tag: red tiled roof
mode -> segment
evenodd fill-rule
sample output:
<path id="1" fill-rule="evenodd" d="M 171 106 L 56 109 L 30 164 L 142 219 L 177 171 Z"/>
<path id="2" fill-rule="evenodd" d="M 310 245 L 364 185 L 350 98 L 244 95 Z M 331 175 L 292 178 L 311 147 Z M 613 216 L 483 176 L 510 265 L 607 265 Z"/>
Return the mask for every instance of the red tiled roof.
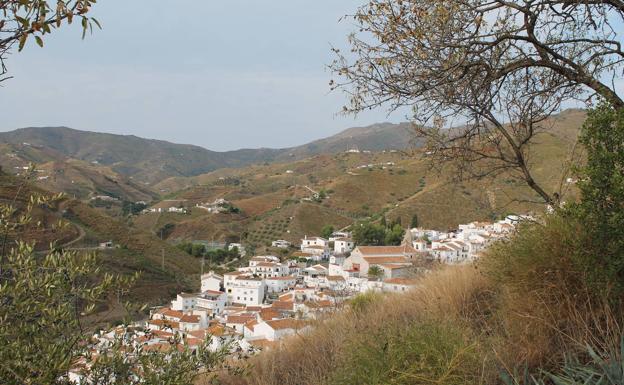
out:
<path id="1" fill-rule="evenodd" d="M 229 324 L 244 324 L 249 321 L 256 318 L 257 317 L 253 314 L 242 314 L 240 315 L 229 315 L 227 318 L 226 323 Z"/>
<path id="2" fill-rule="evenodd" d="M 386 264 L 385 264 L 381 264 L 379 265 L 385 269 L 393 270 L 398 269 L 403 269 L 409 267 L 405 265 Z"/>
<path id="3" fill-rule="evenodd" d="M 270 327 L 275 330 L 292 329 L 296 329 L 301 328 L 304 324 L 302 321 L 289 318 L 286 319 L 281 319 L 266 321 L 266 324 Z"/>
<path id="4" fill-rule="evenodd" d="M 416 281 L 411 279 L 404 278 L 400 278 L 396 277 L 398 278 L 391 278 L 384 280 L 384 283 L 393 284 L 399 285 L 412 286 L 416 284 Z"/>
<path id="5" fill-rule="evenodd" d="M 398 256 L 399 257 L 391 256 L 377 256 L 373 257 L 364 257 L 363 259 L 370 264 L 378 264 L 399 263 L 410 263 L 408 259 L 404 257 Z"/>
<path id="6" fill-rule="evenodd" d="M 279 300 L 282 301 L 293 301 L 294 299 L 294 294 L 292 293 L 287 293 L 279 296 Z"/>
<path id="7" fill-rule="evenodd" d="M 180 322 L 191 323 L 199 323 L 200 319 L 200 317 L 196 315 L 184 315 L 184 316 L 180 318 Z"/>
<path id="8" fill-rule="evenodd" d="M 260 318 L 265 321 L 274 319 L 279 318 L 282 316 L 279 312 L 272 309 L 264 309 L 264 310 L 260 312 Z"/>
<path id="9" fill-rule="evenodd" d="M 247 276 L 239 276 L 235 279 L 238 280 L 256 281 L 260 281 L 263 280 L 259 277 Z"/>
<path id="10" fill-rule="evenodd" d="M 263 349 L 270 349 L 279 346 L 279 342 L 275 341 L 270 341 L 266 339 L 256 339 L 258 340 L 253 340 L 249 341 L 252 345 L 258 348 Z"/>
<path id="11" fill-rule="evenodd" d="M 254 319 L 252 320 L 251 320 L 246 323 L 245 322 L 245 327 L 246 327 L 252 331 L 254 330 L 254 328 L 258 323 L 258 321 Z"/>
<path id="12" fill-rule="evenodd" d="M 203 294 L 207 294 L 213 296 L 219 296 L 223 294 L 224 294 L 224 292 L 211 290 L 207 290 L 201 293 Z"/>
<path id="13" fill-rule="evenodd" d="M 288 302 L 280 300 L 273 302 L 272 307 L 277 310 L 283 310 L 292 311 L 294 308 L 294 303 L 292 302 Z"/>
<path id="14" fill-rule="evenodd" d="M 394 246 L 358 246 L 357 248 L 361 253 L 363 255 L 383 255 L 387 256 L 392 255 L 402 255 L 406 253 L 414 253 L 416 250 L 412 246 L 405 244 L 406 245 Z"/>

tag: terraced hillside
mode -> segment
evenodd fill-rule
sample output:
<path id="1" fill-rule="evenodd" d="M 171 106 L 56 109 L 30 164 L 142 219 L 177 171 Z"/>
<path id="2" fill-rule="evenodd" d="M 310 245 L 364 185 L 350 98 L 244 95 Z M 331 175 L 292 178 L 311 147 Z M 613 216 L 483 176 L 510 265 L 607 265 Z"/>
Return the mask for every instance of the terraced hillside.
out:
<path id="1" fill-rule="evenodd" d="M 58 245 L 81 252 L 96 252 L 101 263 L 102 271 L 124 274 L 133 274 L 138 271 L 141 275 L 130 296 L 130 300 L 144 304 L 160 304 L 170 299 L 173 294 L 183 290 L 190 290 L 196 288 L 199 269 L 199 262 L 166 242 L 162 241 L 152 234 L 136 228 L 131 228 L 124 222 L 110 217 L 102 212 L 74 199 L 66 198 L 51 207 L 37 207 L 33 216 L 34 222 L 41 222 L 42 227 L 12 235 L 9 240 L 16 237 L 36 243 L 38 250 L 47 250 L 49 241 L 58 240 Z M 31 195 L 36 194 L 50 195 L 47 191 L 23 182 L 20 178 L 5 174 L 0 174 L 0 200 L 4 203 L 15 202 L 16 207 L 23 207 Z M 105 304 L 99 309 L 101 315 L 110 320 L 117 319 L 123 315 L 111 304 Z M 105 241 L 112 241 L 116 247 L 100 251 L 96 246 Z"/>
<path id="2" fill-rule="evenodd" d="M 305 235 L 318 234 L 323 226 L 329 224 L 339 229 L 358 220 L 379 219 L 382 214 L 391 220 L 400 217 L 403 224 L 407 227 L 413 215 L 417 215 L 421 225 L 434 228 L 447 229 L 467 221 L 491 219 L 510 212 L 544 211 L 544 205 L 537 203 L 533 192 L 509 175 L 502 175 L 496 178 L 457 183 L 450 168 L 444 167 L 440 170 L 433 170 L 430 160 L 423 151 L 393 151 L 326 154 L 287 163 L 257 165 L 236 169 L 223 169 L 191 178 L 171 178 L 158 183 L 157 188 L 177 192 L 170 194 L 168 198 L 183 199 L 190 206 L 220 198 L 226 199 L 242 211 L 238 214 L 212 214 L 192 210 L 192 216 L 164 217 L 148 228 L 152 231 L 171 223 L 170 241 L 187 239 L 237 240 L 242 235 L 244 242 L 262 250 L 274 239 L 284 239 L 296 242 Z M 549 121 L 549 131 L 538 137 L 538 142 L 529 157 L 536 179 L 549 191 L 562 191 L 564 199 L 574 199 L 574 185 L 566 181 L 568 174 L 563 167 L 575 146 L 579 128 L 584 118 L 584 112 L 570 109 Z M 140 228 L 145 219 L 137 218 L 134 223 Z"/>
<path id="3" fill-rule="evenodd" d="M 57 192 L 63 192 L 78 199 L 86 199 L 95 195 L 106 195 L 128 201 L 150 201 L 158 196 L 149 186 L 135 181 L 127 176 L 113 171 L 110 167 L 69 157 L 48 147 L 21 143 L 0 143 L 0 163 L 5 171 L 14 174 L 21 174 L 32 163 L 36 165 L 37 173 L 33 183 L 47 190 Z"/>

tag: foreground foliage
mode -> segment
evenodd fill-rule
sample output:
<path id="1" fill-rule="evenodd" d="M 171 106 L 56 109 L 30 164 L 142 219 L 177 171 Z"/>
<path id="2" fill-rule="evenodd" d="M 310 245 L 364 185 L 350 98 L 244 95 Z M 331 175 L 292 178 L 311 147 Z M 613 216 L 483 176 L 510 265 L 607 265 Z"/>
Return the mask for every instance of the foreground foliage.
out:
<path id="1" fill-rule="evenodd" d="M 100 346 L 95 350 L 90 346 L 93 324 L 97 321 L 96 312 L 102 304 L 119 301 L 130 289 L 137 276 L 120 276 L 101 272 L 95 255 L 58 250 L 53 244 L 45 255 L 35 253 L 33 246 L 19 240 L 14 243 L 9 241 L 26 226 L 32 226 L 31 212 L 36 206 L 49 205 L 63 196 L 33 196 L 23 205 L 17 199 L 21 186 L 13 202 L 0 205 L 0 235 L 2 239 L 0 258 L 0 379 L 3 384 L 66 384 L 70 382 L 69 371 L 73 369 L 84 377 L 97 384 L 192 384 L 199 373 L 212 370 L 219 366 L 230 348 L 226 345 L 217 351 L 207 350 L 207 342 L 195 352 L 185 349 L 177 349 L 179 341 L 172 341 L 172 349 L 167 352 L 145 352 L 141 346 L 131 346 L 122 338 L 110 346 Z"/>

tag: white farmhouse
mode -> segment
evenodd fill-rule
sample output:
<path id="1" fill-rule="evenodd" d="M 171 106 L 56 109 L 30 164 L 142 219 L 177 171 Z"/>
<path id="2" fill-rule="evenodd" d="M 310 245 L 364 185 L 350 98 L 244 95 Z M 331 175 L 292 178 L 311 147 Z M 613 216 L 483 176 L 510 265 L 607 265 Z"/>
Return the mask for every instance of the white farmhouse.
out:
<path id="1" fill-rule="evenodd" d="M 227 300 L 227 296 L 225 292 L 217 291 L 207 290 L 197 295 L 195 304 L 195 308 L 198 309 L 206 310 L 210 315 L 214 316 L 222 314 L 225 308 Z"/>
<path id="2" fill-rule="evenodd" d="M 350 238 L 336 238 L 334 241 L 334 253 L 341 254 L 345 254 L 352 251 L 355 245 L 354 241 Z"/>
<path id="3" fill-rule="evenodd" d="M 272 247 L 274 247 L 286 249 L 290 247 L 291 245 L 291 243 L 285 240 L 277 240 L 272 242 Z"/>
<path id="4" fill-rule="evenodd" d="M 212 290 L 210 291 L 220 291 L 223 286 L 223 276 L 217 274 L 212 271 L 211 272 L 201 275 L 201 292 Z"/>
<path id="5" fill-rule="evenodd" d="M 242 275 L 238 274 L 233 280 L 226 279 L 225 287 L 229 302 L 243 304 L 247 306 L 257 306 L 263 304 L 265 293 L 265 284 L 262 278 L 256 277 L 249 275 Z"/>
<path id="6" fill-rule="evenodd" d="M 296 277 L 292 276 L 280 276 L 278 277 L 269 277 L 264 280 L 266 284 L 268 293 L 280 293 L 291 289 L 295 287 L 296 281 Z"/>
<path id="7" fill-rule="evenodd" d="M 414 280 L 403 278 L 390 278 L 392 279 L 387 279 L 383 281 L 383 285 L 382 289 L 384 292 L 401 293 L 405 292 L 410 290 L 416 286 L 416 281 Z"/>
<path id="8" fill-rule="evenodd" d="M 179 293 L 176 298 L 176 299 L 171 301 L 171 309 L 177 311 L 183 312 L 187 312 L 192 310 L 196 304 L 197 295 L 195 294 Z"/>
<path id="9" fill-rule="evenodd" d="M 261 322 L 253 327 L 253 337 L 260 339 L 265 339 L 269 341 L 276 341 L 288 336 L 293 335 L 306 329 L 305 325 L 302 321 L 289 318 L 284 319 L 279 319 Z"/>
<path id="10" fill-rule="evenodd" d="M 409 245 L 402 245 L 398 246 L 359 246 L 354 249 L 349 258 L 347 258 L 343 264 L 343 270 L 346 272 L 356 272 L 361 276 L 367 276 L 370 267 L 374 265 L 383 269 L 385 278 L 392 278 L 407 275 L 409 267 L 412 267 L 414 258 L 418 253 Z"/>

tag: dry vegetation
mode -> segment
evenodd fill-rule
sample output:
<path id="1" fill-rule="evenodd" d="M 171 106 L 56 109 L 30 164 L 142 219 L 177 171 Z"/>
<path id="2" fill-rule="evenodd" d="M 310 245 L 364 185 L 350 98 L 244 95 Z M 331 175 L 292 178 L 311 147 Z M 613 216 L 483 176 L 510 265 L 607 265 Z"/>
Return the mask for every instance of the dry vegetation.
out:
<path id="1" fill-rule="evenodd" d="M 543 224 L 535 224 L 522 229 L 512 241 L 501 243 L 490 250 L 477 266 L 447 267 L 423 277 L 419 287 L 405 295 L 366 294 L 355 298 L 347 308 L 319 323 L 311 333 L 286 340 L 280 349 L 264 352 L 252 360 L 250 372 L 246 377 L 223 379 L 229 384 L 286 385 L 304 384 L 501 384 L 501 373 L 518 374 L 526 369 L 538 375 L 544 370 L 556 371 L 570 355 L 583 354 L 588 344 L 607 351 L 618 345 L 621 332 L 621 311 L 594 294 L 577 267 L 571 248 L 578 244 L 574 240 L 578 229 L 573 222 L 554 217 Z"/>

